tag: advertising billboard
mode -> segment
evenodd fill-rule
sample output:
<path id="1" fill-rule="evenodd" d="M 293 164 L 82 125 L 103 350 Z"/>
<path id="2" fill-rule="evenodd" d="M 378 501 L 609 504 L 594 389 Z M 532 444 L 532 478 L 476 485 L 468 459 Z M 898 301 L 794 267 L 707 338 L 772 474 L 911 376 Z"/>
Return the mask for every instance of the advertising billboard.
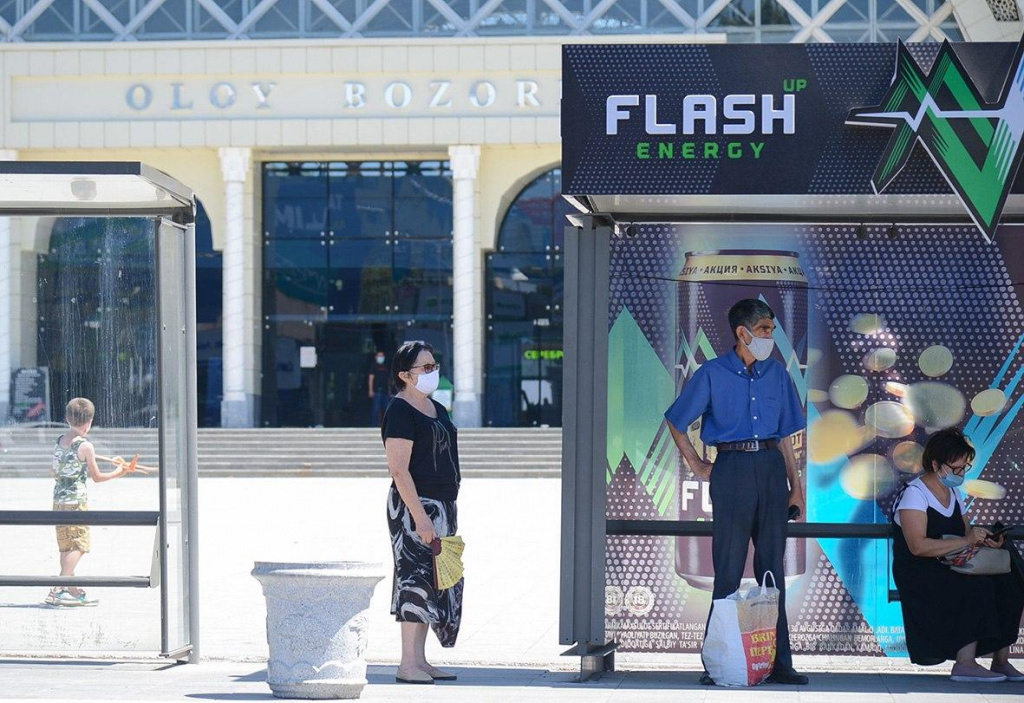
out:
<path id="1" fill-rule="evenodd" d="M 763 298 L 776 313 L 775 357 L 785 365 L 807 411 L 808 429 L 794 437 L 810 523 L 887 523 L 896 491 L 921 471 L 921 453 L 928 434 L 946 426 L 963 427 L 978 452 L 964 487 L 969 518 L 977 524 L 1022 523 L 1024 427 L 1019 416 L 1024 403 L 1024 314 L 1019 296 L 1024 275 L 1024 226 L 1002 226 L 993 246 L 969 225 L 862 226 L 841 224 L 640 224 L 633 235 L 611 238 L 608 378 L 607 515 L 608 520 L 711 520 L 713 511 L 707 484 L 692 474 L 681 459 L 662 415 L 702 363 L 731 351 L 734 341 L 725 313 L 742 298 Z M 886 539 L 789 539 L 785 563 L 788 615 L 794 652 L 906 656 L 900 602 L 889 602 L 891 559 Z M 608 536 L 606 555 L 606 631 L 624 651 L 692 652 L 701 649 L 713 578 L 709 537 Z M 699 420 L 688 432 L 697 450 L 713 460 L 714 450 L 699 443 Z"/>

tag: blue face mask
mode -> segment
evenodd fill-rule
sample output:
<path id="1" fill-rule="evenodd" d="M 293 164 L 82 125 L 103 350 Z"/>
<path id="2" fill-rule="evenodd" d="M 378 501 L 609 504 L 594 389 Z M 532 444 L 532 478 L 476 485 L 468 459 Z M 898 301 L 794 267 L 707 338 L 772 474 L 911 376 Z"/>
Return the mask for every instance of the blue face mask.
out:
<path id="1" fill-rule="evenodd" d="M 951 473 L 939 477 L 939 479 L 941 484 L 949 488 L 956 488 L 960 486 L 964 483 L 965 477 Z"/>

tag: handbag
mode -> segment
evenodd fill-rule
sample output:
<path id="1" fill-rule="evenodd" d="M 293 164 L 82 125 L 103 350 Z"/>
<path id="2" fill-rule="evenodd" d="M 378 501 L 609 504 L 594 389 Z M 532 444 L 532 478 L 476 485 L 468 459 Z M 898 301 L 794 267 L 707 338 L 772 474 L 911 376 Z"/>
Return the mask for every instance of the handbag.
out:
<path id="1" fill-rule="evenodd" d="M 960 574 L 985 576 L 1006 574 L 1010 572 L 1010 552 L 1005 549 L 988 547 L 983 545 L 973 545 L 950 553 L 940 558 L 940 562 L 948 566 L 952 570 Z M 942 539 L 960 539 L 960 537 L 953 535 L 943 535 Z"/>

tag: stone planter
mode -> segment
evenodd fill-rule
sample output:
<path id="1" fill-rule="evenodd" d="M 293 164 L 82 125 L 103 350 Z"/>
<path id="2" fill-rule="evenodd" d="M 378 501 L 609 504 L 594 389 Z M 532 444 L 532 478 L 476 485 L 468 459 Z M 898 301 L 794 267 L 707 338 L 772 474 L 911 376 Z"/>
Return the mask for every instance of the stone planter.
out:
<path id="1" fill-rule="evenodd" d="M 326 562 L 292 563 L 256 562 L 252 574 L 261 584 L 266 599 L 269 654 L 267 680 L 274 696 L 284 698 L 325 699 L 357 699 L 366 683 L 366 666 L 367 612 L 376 584 L 384 578 L 384 570 L 381 564 L 357 562 Z"/>

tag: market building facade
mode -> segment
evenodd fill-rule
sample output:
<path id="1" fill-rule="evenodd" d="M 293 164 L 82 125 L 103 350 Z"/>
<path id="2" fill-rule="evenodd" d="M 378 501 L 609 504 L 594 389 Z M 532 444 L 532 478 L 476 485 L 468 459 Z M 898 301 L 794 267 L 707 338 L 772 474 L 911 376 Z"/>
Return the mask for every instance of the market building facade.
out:
<path id="1" fill-rule="evenodd" d="M 558 426 L 561 420 L 562 296 L 562 227 L 570 207 L 561 198 L 559 119 L 561 48 L 565 42 L 906 41 L 1006 41 L 1020 38 L 1021 12 L 1013 1 L 819 0 L 639 0 L 511 2 L 268 0 L 257 3 L 216 0 L 158 0 L 114 4 L 93 0 L 39 0 L 0 11 L 0 68 L 4 76 L 0 145 L 3 160 L 141 160 L 196 188 L 201 204 L 198 233 L 199 403 L 202 426 L 370 426 L 374 356 L 415 338 L 432 344 L 442 365 L 441 397 L 462 426 Z M 110 235 L 81 219 L 19 219 L 0 222 L 0 399 L 9 399 L 12 370 L 46 366 L 56 407 L 68 392 L 89 394 L 89 379 L 65 377 L 60 352 L 39 359 L 38 349 L 58 349 L 38 320 L 59 319 L 90 326 L 115 305 L 87 282 L 91 263 L 110 246 Z M 78 261 L 81 278 L 48 276 L 55 262 Z"/>

